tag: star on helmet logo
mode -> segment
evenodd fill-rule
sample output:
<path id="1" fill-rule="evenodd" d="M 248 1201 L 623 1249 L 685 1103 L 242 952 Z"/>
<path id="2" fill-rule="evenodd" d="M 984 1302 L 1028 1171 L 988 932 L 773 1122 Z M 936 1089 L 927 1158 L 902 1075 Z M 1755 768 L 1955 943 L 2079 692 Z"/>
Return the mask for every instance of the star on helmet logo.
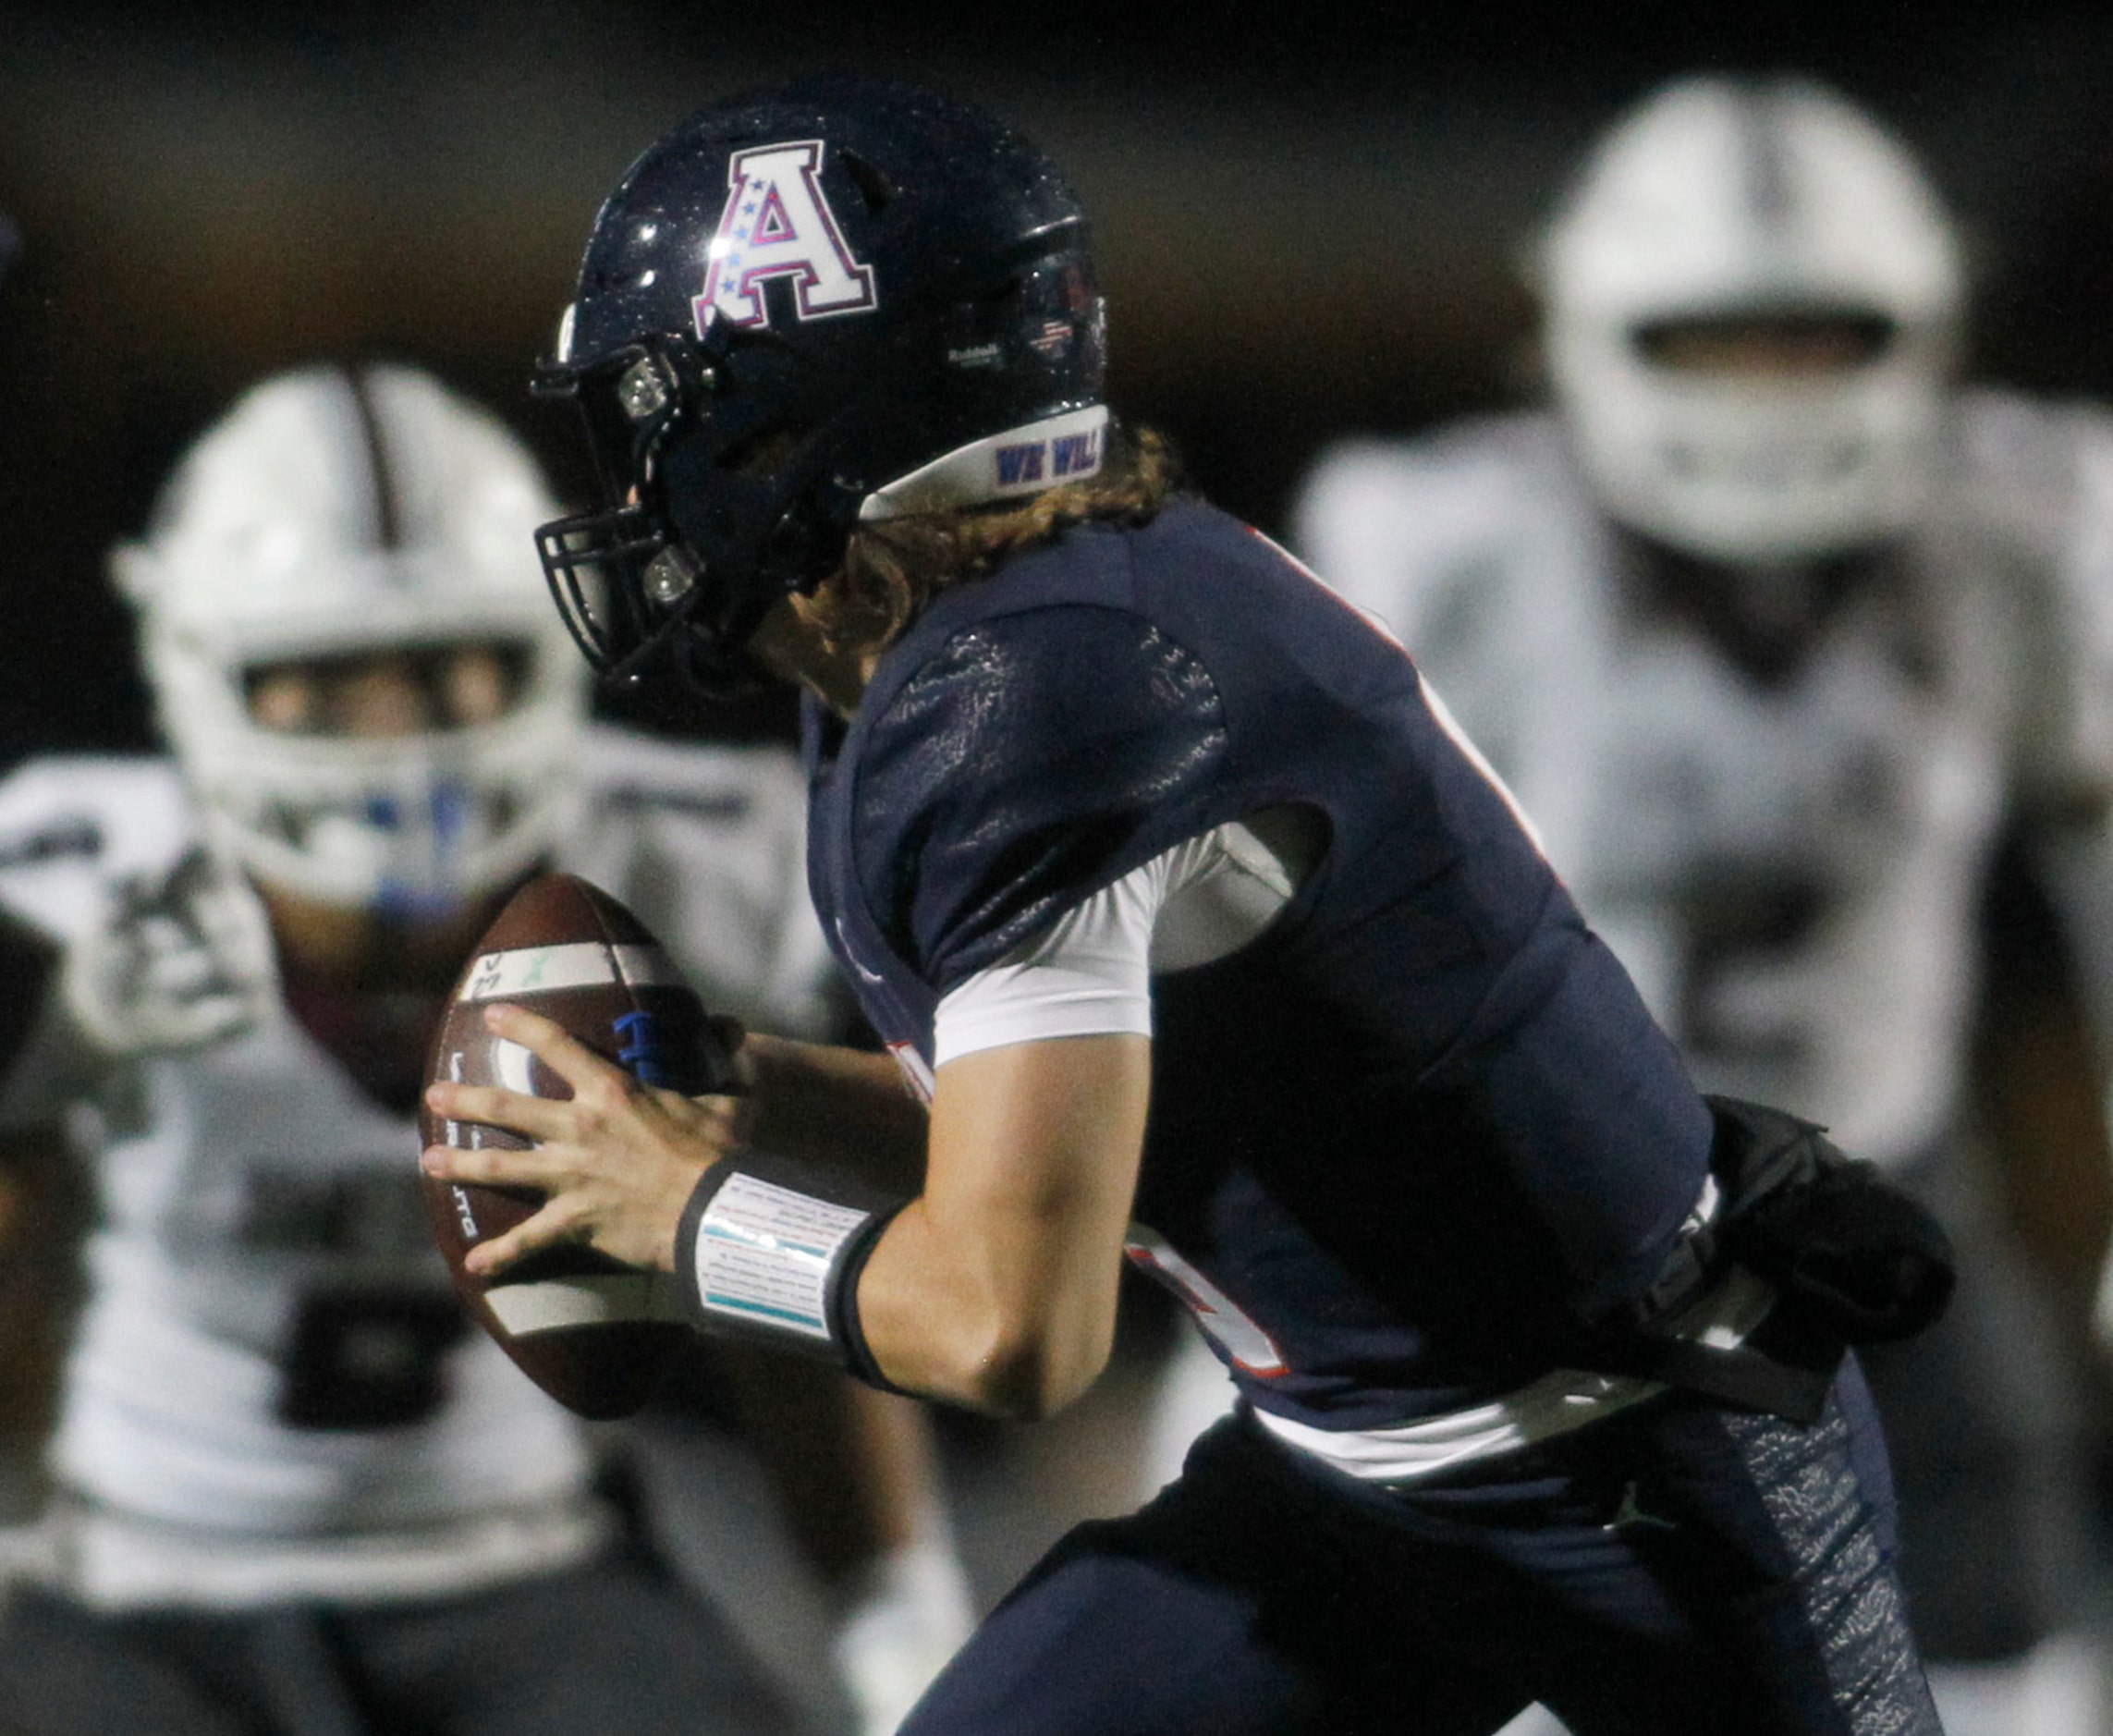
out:
<path id="1" fill-rule="evenodd" d="M 728 165 L 729 195 L 707 254 L 703 291 L 693 300 L 693 321 L 702 337 L 716 318 L 736 326 L 761 327 L 771 322 L 763 285 L 773 277 L 791 280 L 794 314 L 800 322 L 874 310 L 878 303 L 873 269 L 854 257 L 818 178 L 824 148 L 822 141 L 801 141 L 753 147 L 732 154 Z"/>

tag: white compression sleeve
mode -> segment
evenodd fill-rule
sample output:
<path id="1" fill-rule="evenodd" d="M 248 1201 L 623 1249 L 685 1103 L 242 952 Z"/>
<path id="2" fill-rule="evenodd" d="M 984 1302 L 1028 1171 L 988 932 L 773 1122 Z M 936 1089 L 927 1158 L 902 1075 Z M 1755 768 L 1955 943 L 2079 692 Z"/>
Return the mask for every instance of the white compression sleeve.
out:
<path id="1" fill-rule="evenodd" d="M 1123 1033 L 1151 1035 L 1150 977 L 1156 972 L 1192 968 L 1236 951 L 1265 930 L 1295 891 L 1301 869 L 1297 853 L 1264 842 L 1250 825 L 1234 821 L 1176 846 L 1069 909 L 1048 932 L 948 991 L 936 1011 L 934 1065 L 977 1050 L 1044 1038 Z"/>

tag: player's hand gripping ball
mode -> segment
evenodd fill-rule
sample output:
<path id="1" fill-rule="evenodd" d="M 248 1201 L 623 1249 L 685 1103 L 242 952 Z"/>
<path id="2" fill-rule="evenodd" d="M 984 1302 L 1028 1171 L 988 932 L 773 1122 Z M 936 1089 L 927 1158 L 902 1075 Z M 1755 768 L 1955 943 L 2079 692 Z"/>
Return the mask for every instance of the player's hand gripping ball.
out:
<path id="1" fill-rule="evenodd" d="M 483 935 L 447 1003 L 427 1078 L 564 1100 L 572 1090 L 528 1049 L 488 1030 L 483 1013 L 501 1001 L 539 1013 L 644 1082 L 694 1095 L 727 1089 L 733 1078 L 731 1057 L 702 1003 L 644 926 L 617 900 L 576 876 L 554 873 L 534 879 L 511 899 Z M 428 1214 L 464 1305 L 531 1378 L 572 1411 L 595 1420 L 627 1415 L 649 1399 L 676 1348 L 688 1337 L 668 1276 L 630 1266 L 581 1245 L 545 1248 L 487 1279 L 464 1269 L 469 1250 L 525 1220 L 544 1203 L 538 1190 L 454 1182 L 421 1176 Z M 424 1145 L 524 1149 L 531 1141 L 507 1129 L 449 1119 L 427 1109 L 420 1117 Z"/>

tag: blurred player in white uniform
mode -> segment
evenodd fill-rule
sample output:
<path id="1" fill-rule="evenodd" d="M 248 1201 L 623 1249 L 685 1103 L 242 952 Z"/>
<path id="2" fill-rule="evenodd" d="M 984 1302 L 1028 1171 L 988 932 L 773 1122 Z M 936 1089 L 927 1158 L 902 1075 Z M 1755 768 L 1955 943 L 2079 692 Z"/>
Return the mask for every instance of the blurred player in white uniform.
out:
<path id="1" fill-rule="evenodd" d="M 1956 232 L 1909 155 L 1856 107 L 1807 81 L 1691 79 L 1655 93 L 1605 137 L 1556 215 L 1539 255 L 1553 412 L 1494 417 L 1410 442 L 1352 442 L 1325 456 L 1300 501 L 1294 540 L 1331 585 L 1389 624 L 1540 826 L 1551 859 L 1711 1090 L 1788 1105 L 1939 1202 L 1962 1246 L 1962 1285 L 1947 1324 L 1912 1344 L 1866 1355 L 1902 1488 L 1905 1581 L 1939 1704 L 1952 1734 L 2089 1730 L 2089 1672 L 2062 1633 L 2077 1617 L 2082 1510 L 2068 1402 L 2039 1302 L 1976 1192 L 1963 1076 L 1975 983 L 1976 903 L 2002 826 L 2022 823 L 2103 998 L 2112 870 L 2105 825 L 2113 779 L 2113 422 L 2099 411 L 1961 388 L 1954 380 L 1963 282 Z"/>
<path id="2" fill-rule="evenodd" d="M 714 1008 L 817 1033 L 829 1029 L 828 968 L 801 889 L 801 778 L 788 751 L 663 743 L 587 725 L 577 658 L 544 589 L 530 534 L 551 507 L 526 451 L 494 420 L 413 369 L 281 374 L 249 392 L 177 469 L 144 542 L 118 550 L 113 570 L 140 612 L 144 664 L 173 757 L 37 759 L 0 782 L 0 910 L 49 941 L 36 1015 L 5 1074 L 0 1126 L 65 1120 L 94 1162 L 101 1206 L 48 1460 L 55 1493 L 0 1623 L 0 1714 L 36 1732 L 638 1732 L 782 1730 L 831 1698 L 771 1681 L 751 1647 L 649 1560 L 596 1482 L 614 1430 L 590 1434 L 464 1321 L 422 1217 L 413 1109 L 439 1005 L 480 930 L 524 875 L 556 860 L 628 900 L 683 961 Z M 836 1647 L 866 1736 L 886 1730 L 968 1626 L 966 1602 L 920 1460 L 919 1420 L 829 1373 L 804 1395 L 773 1370 L 780 1419 L 800 1405 L 812 1434 L 776 1445 L 788 1487 L 826 1476 L 854 1492 Z"/>

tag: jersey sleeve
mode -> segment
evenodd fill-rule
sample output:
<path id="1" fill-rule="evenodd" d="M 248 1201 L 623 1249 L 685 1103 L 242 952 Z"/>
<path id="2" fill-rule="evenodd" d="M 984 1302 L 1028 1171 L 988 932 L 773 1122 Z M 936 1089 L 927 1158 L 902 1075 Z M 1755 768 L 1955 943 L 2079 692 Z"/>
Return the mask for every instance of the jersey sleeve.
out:
<path id="1" fill-rule="evenodd" d="M 1167 858 L 1164 854 L 1093 893 L 1066 911 L 1043 935 L 958 983 L 939 1002 L 934 1021 L 934 1064 L 938 1068 L 964 1055 L 1022 1042 L 1116 1033 L 1153 1034 L 1149 961 L 1153 935 L 1167 876 Z"/>
<path id="2" fill-rule="evenodd" d="M 56 757 L 28 762 L 0 783 L 0 911 L 62 945 L 100 919 L 110 887 L 120 880 L 165 875 L 197 840 L 195 822 L 173 765 L 157 760 Z"/>
<path id="3" fill-rule="evenodd" d="M 983 618 L 949 638 L 887 699 L 870 728 L 858 765 L 853 846 L 861 891 L 883 936 L 939 995 L 1046 929 L 1065 911 L 1183 837 L 1229 816 L 1206 812 L 1210 790 L 1229 749 L 1219 693 L 1202 662 L 1149 621 L 1116 607 L 1059 605 Z"/>
<path id="4" fill-rule="evenodd" d="M 1113 1033 L 1154 1034 L 1151 985 L 1154 973 L 1201 967 L 1240 950 L 1264 933 L 1292 897 L 1304 870 L 1294 854 L 1282 854 L 1242 822 L 1229 822 L 1167 850 L 1066 911 L 1044 933 L 959 983 L 940 1001 L 934 1020 L 934 1065 L 974 1051 L 1020 1042 Z"/>

